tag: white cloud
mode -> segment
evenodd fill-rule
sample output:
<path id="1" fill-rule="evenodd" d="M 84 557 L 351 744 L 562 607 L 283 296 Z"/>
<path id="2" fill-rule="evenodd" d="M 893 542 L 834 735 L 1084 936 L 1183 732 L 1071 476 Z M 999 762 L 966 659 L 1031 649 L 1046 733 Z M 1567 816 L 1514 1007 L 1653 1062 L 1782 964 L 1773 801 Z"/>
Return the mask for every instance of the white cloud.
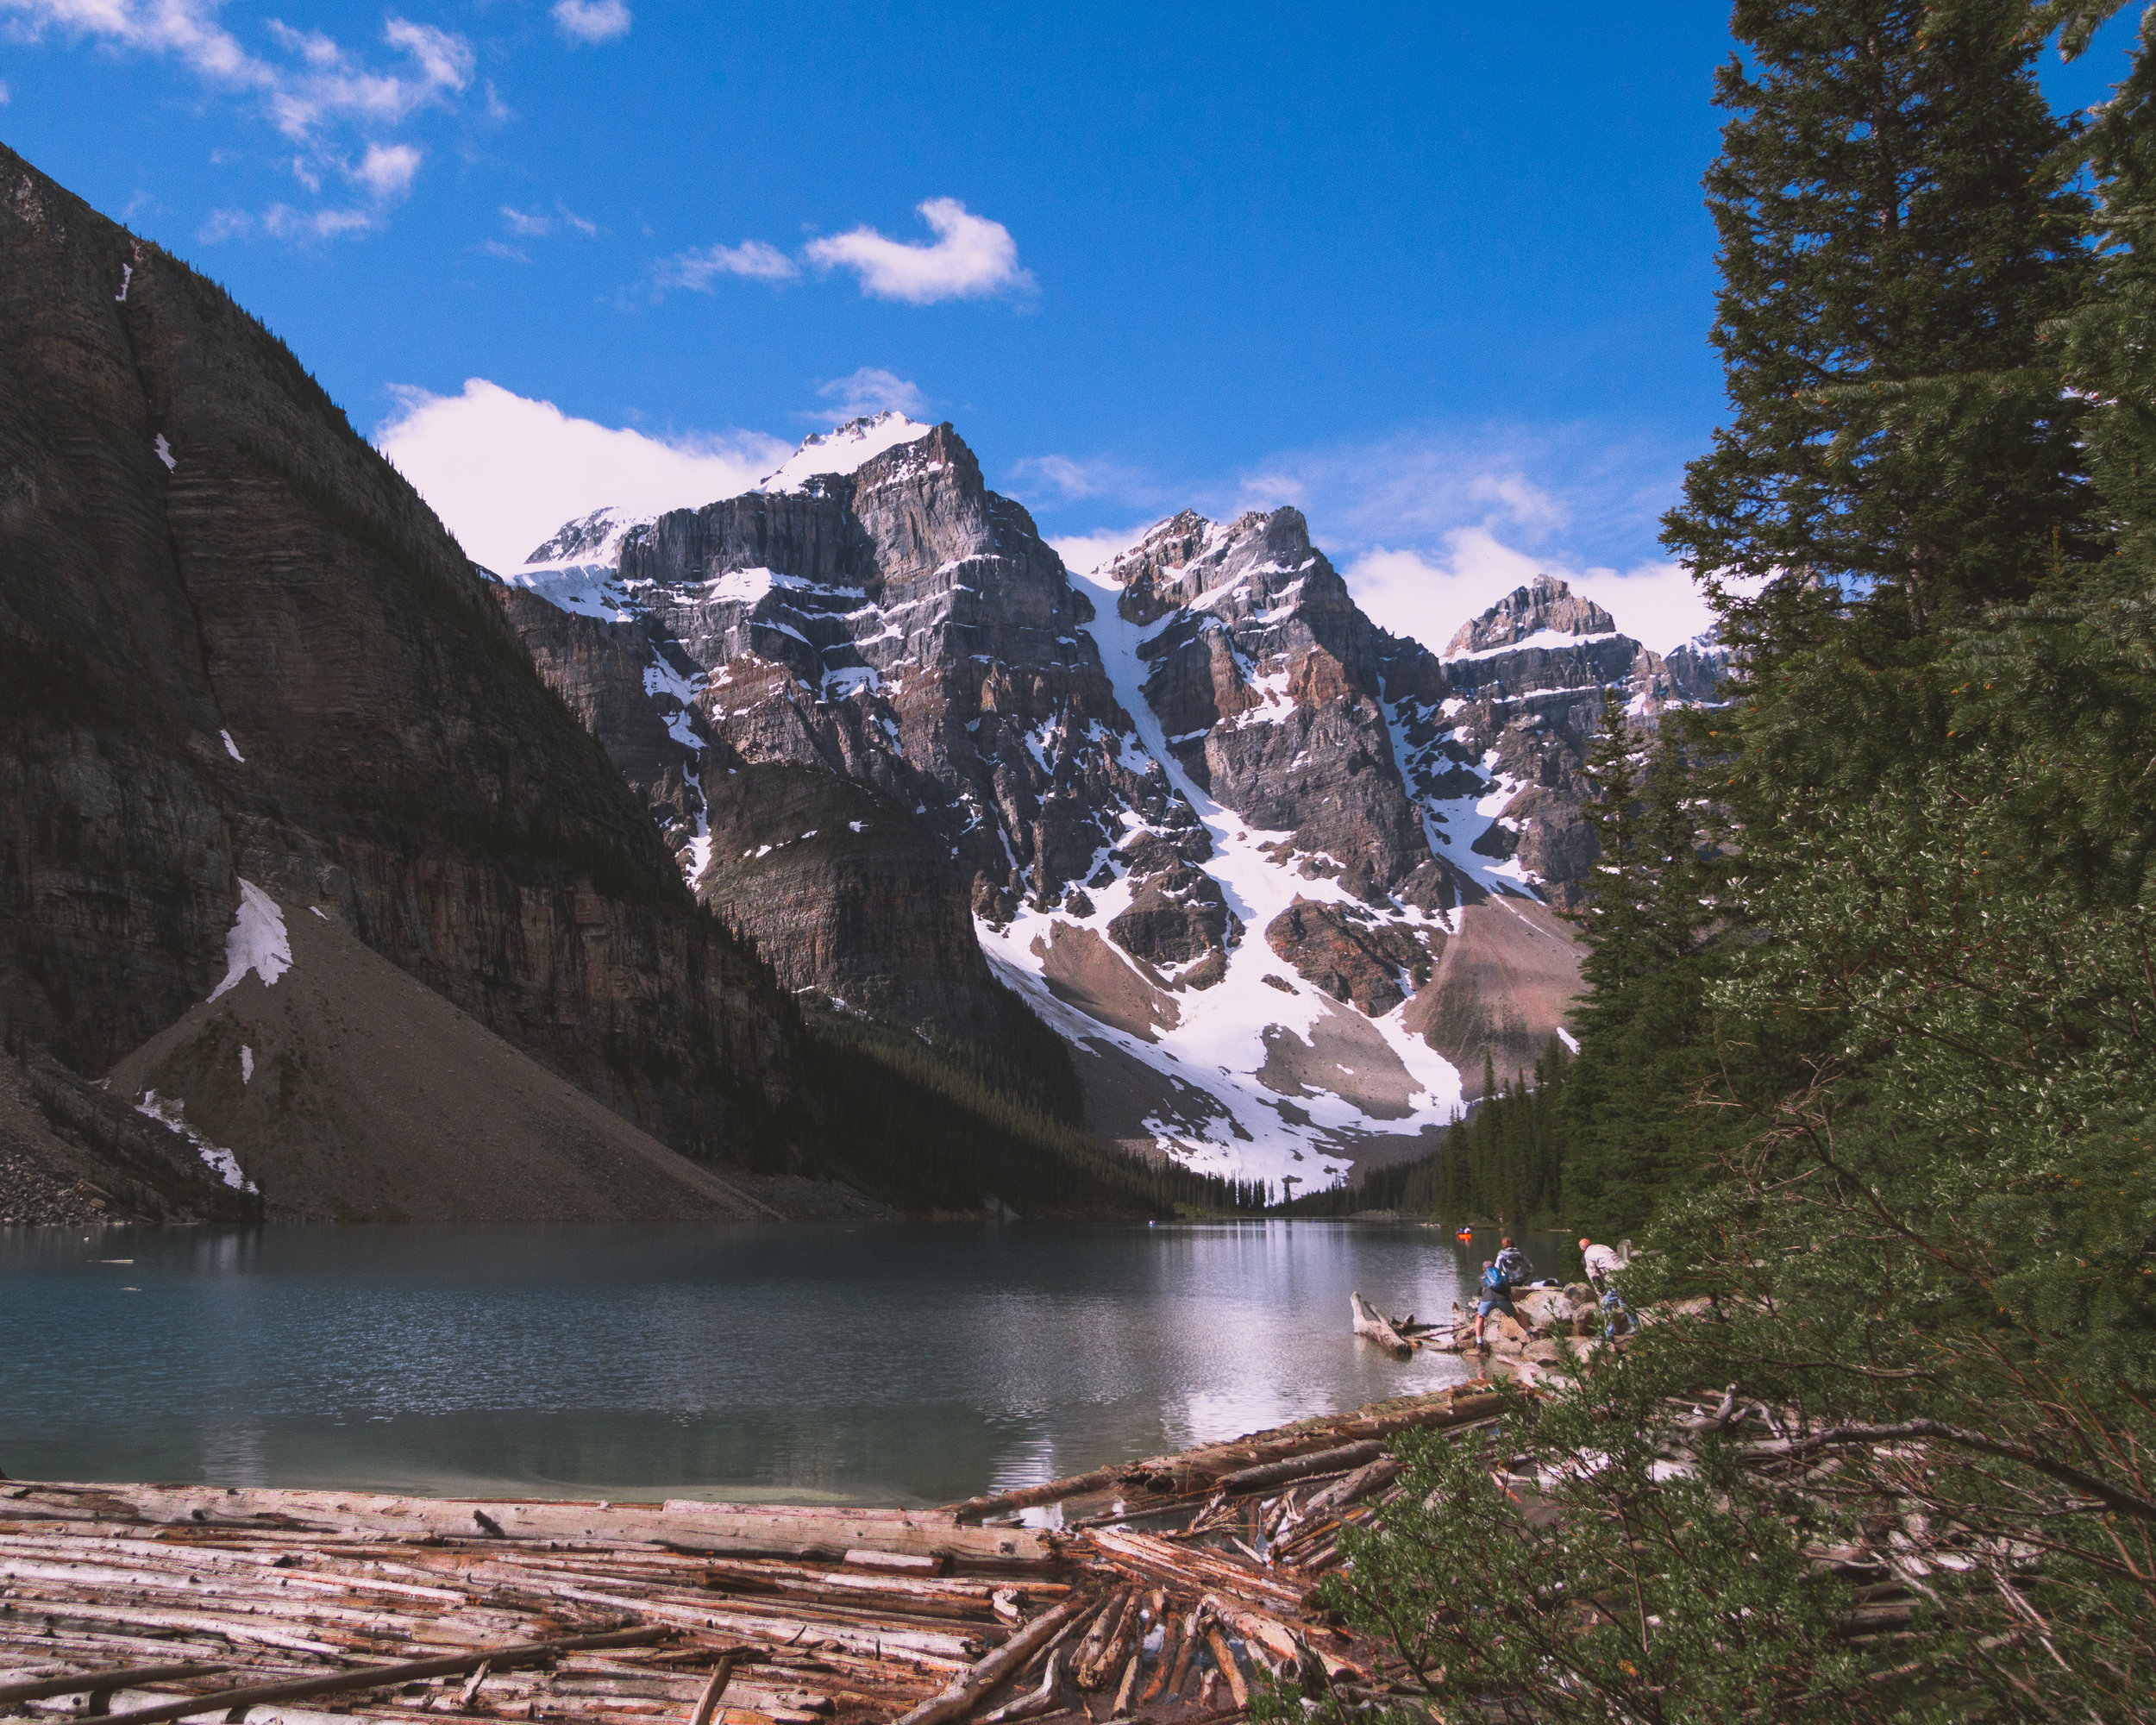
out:
<path id="1" fill-rule="evenodd" d="M 1050 537 L 1048 543 L 1061 555 L 1069 568 L 1077 574 L 1089 574 L 1138 543 L 1155 523 L 1150 522 L 1122 530 L 1102 530 L 1086 534 Z"/>
<path id="2" fill-rule="evenodd" d="M 762 241 L 749 240 L 736 247 L 715 246 L 684 252 L 655 266 L 654 285 L 661 293 L 673 287 L 705 292 L 712 292 L 712 283 L 719 276 L 737 276 L 774 282 L 790 280 L 799 274 L 799 266 L 783 253 Z"/>
<path id="3" fill-rule="evenodd" d="M 557 27 L 566 38 L 590 45 L 617 39 L 630 31 L 633 16 L 624 0 L 556 0 L 551 13 Z"/>
<path id="4" fill-rule="evenodd" d="M 11 99 L 11 93 L 8 85 L 4 81 L 0 81 L 0 106 L 8 105 Z"/>
<path id="5" fill-rule="evenodd" d="M 928 399 L 914 383 L 883 368 L 864 367 L 847 377 L 820 384 L 817 393 L 827 403 L 822 412 L 843 420 L 893 410 L 912 417 L 927 411 Z"/>
<path id="6" fill-rule="evenodd" d="M 175 60 L 206 83 L 254 101 L 284 135 L 312 152 L 287 163 L 300 185 L 317 194 L 324 172 L 342 172 L 366 191 L 370 207 L 304 211 L 275 203 L 256 220 L 227 210 L 213 215 L 201 233 L 220 238 L 256 230 L 291 239 L 318 239 L 367 231 L 379 224 L 385 206 L 409 191 L 421 157 L 411 146 L 380 144 L 373 135 L 404 122 L 423 108 L 449 105 L 472 82 L 477 60 L 470 42 L 457 34 L 389 14 L 380 41 L 406 64 L 399 70 L 364 64 L 320 29 L 298 29 L 273 19 L 264 28 L 282 59 L 254 54 L 217 22 L 222 0 L 0 0 L 0 30 L 18 41 L 36 42 L 50 33 L 116 50 Z M 359 133 L 367 143 L 358 168 L 323 135 L 338 127 Z"/>
<path id="7" fill-rule="evenodd" d="M 476 377 L 458 395 L 441 396 L 414 388 L 397 388 L 398 411 L 375 432 L 374 442 L 413 483 L 476 560 L 497 569 L 517 566 L 563 522 L 611 504 L 639 515 L 705 503 L 748 491 L 791 453 L 791 446 L 753 431 L 663 440 L 568 416 L 551 403 L 523 398 Z"/>
<path id="8" fill-rule="evenodd" d="M 935 197 L 918 206 L 918 212 L 937 237 L 931 245 L 894 241 L 868 227 L 811 242 L 804 251 L 810 261 L 823 268 L 843 267 L 855 271 L 865 295 L 918 304 L 1032 290 L 1036 285 L 1031 273 L 1019 266 L 1015 242 L 1003 224 L 972 214 L 956 199 Z"/>
<path id="9" fill-rule="evenodd" d="M 1620 630 L 1661 653 L 1713 627 L 1714 619 L 1703 595 L 1681 566 L 1651 561 L 1622 572 L 1606 567 L 1579 567 L 1522 552 L 1480 527 L 1456 531 L 1444 552 L 1433 557 L 1412 550 L 1371 549 L 1351 561 L 1342 572 L 1354 598 L 1372 619 L 1394 633 L 1408 636 L 1440 653 L 1459 626 L 1540 573 L 1556 576 L 1609 612 Z"/>
<path id="10" fill-rule="evenodd" d="M 371 145 L 360 164 L 349 176 L 379 204 L 401 197 L 408 191 L 422 162 L 421 152 L 410 145 Z"/>
<path id="11" fill-rule="evenodd" d="M 260 230 L 278 239 L 298 242 L 321 241 L 352 236 L 371 231 L 379 220 L 375 210 L 356 208 L 325 208 L 303 211 L 280 203 L 273 204 L 261 214 Z"/>
<path id="12" fill-rule="evenodd" d="M 480 242 L 476 248 L 480 254 L 500 260 L 522 264 L 529 264 L 531 260 L 528 254 L 508 243 L 491 238 Z"/>
<path id="13" fill-rule="evenodd" d="M 536 237 L 547 235 L 552 232 L 554 225 L 552 218 L 542 214 L 521 212 L 510 205 L 500 205 L 500 213 L 508 225 L 511 233 L 521 237 Z"/>

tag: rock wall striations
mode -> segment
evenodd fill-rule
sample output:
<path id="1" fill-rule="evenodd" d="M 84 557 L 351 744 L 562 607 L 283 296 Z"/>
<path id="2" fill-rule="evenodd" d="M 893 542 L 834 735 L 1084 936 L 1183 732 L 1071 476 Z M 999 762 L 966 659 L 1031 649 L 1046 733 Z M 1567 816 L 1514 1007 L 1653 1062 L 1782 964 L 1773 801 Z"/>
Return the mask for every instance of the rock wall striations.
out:
<path id="1" fill-rule="evenodd" d="M 695 905 L 619 774 L 543 681 L 486 582 L 404 480 L 363 441 L 286 349 L 211 284 L 0 148 L 0 1019 L 85 1072 L 99 1072 L 205 997 L 224 973 L 242 875 L 286 905 L 316 908 L 494 1032 L 680 1150 L 710 1156 L 740 1147 L 789 1093 L 792 1055 L 785 1004 Z M 662 777 L 669 737 L 619 692 L 620 650 L 566 637 L 556 649 L 583 680 L 570 693 L 586 714 L 617 713 L 617 748 Z"/>

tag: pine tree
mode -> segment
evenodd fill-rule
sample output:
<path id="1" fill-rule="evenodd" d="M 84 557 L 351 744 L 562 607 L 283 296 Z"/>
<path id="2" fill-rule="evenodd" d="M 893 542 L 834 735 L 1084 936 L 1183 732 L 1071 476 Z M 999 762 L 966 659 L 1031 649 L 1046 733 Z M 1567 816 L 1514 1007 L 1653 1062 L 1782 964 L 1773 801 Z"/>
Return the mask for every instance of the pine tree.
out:
<path id="1" fill-rule="evenodd" d="M 1688 468 L 1684 503 L 1664 518 L 1664 542 L 1718 592 L 1727 623 L 1755 652 L 1808 638 L 1850 596 L 1890 596 L 1915 633 L 1975 605 L 2026 595 L 2046 568 L 2090 540 L 2076 430 L 2078 405 L 2038 362 L 2042 327 L 2069 308 L 2089 279 L 2084 203 L 2046 164 L 2068 136 L 2034 82 L 2036 41 L 2016 0 L 1738 0 L 1732 28 L 1748 51 L 1719 72 L 1714 101 L 1733 115 L 1705 184 L 1720 245 L 1723 284 L 1711 339 L 1723 354 L 1734 420 Z M 1759 598 L 1745 598 L 1720 585 L 1733 576 L 1768 583 Z"/>

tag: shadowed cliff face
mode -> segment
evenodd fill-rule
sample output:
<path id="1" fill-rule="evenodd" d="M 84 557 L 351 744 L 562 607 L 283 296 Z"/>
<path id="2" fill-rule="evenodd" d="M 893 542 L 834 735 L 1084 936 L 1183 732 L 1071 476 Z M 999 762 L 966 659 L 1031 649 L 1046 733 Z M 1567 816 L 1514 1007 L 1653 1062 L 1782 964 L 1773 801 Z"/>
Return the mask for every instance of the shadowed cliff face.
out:
<path id="1" fill-rule="evenodd" d="M 593 740 L 542 683 L 487 586 L 407 484 L 360 439 L 289 353 L 210 282 L 128 234 L 0 148 L 0 1011 L 82 1070 L 100 1070 L 206 996 L 222 975 L 242 875 L 290 904 L 320 906 L 379 953 L 677 1149 L 715 1154 L 740 1145 L 787 1093 L 791 1051 L 781 1002 L 691 902 L 664 844 Z"/>

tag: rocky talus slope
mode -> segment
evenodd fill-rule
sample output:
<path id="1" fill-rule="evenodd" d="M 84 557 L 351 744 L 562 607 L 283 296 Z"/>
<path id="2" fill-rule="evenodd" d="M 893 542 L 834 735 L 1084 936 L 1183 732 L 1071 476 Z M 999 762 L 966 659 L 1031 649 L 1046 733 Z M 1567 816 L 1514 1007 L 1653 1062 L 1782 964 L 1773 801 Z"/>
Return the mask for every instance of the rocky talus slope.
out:
<path id="1" fill-rule="evenodd" d="M 1291 509 L 1221 524 L 1180 514 L 1102 569 L 1074 577 L 1018 505 L 993 492 L 956 431 L 884 414 L 812 439 L 755 492 L 637 522 L 606 511 L 569 524 L 503 580 L 498 597 L 546 674 L 645 800 L 700 899 L 757 938 L 787 983 L 931 1032 L 992 1039 L 1013 989 L 1077 1048 L 1090 1119 L 1106 1137 L 1206 1170 L 1322 1184 L 1353 1160 L 1413 1154 L 1479 1088 L 1486 1056 L 1502 1076 L 1524 1068 L 1559 1030 L 1578 984 L 1578 947 L 1561 918 L 1592 860 L 1582 766 L 1609 687 L 1645 727 L 1669 705 L 1712 693 L 1714 655 L 1664 660 L 1619 632 L 1607 614 L 1544 577 L 1466 625 L 1442 656 L 1375 627 Z"/>
<path id="2" fill-rule="evenodd" d="M 288 351 L 215 286 L 0 148 L 0 1022 L 83 1074 L 99 1074 L 205 999 L 226 971 L 248 880 L 280 903 L 320 908 L 362 944 L 499 1038 L 677 1150 L 713 1157 L 744 1149 L 788 1101 L 794 1069 L 787 1002 L 691 899 L 661 838 L 599 747 L 541 679 L 490 588 L 409 486 L 362 440 Z"/>

